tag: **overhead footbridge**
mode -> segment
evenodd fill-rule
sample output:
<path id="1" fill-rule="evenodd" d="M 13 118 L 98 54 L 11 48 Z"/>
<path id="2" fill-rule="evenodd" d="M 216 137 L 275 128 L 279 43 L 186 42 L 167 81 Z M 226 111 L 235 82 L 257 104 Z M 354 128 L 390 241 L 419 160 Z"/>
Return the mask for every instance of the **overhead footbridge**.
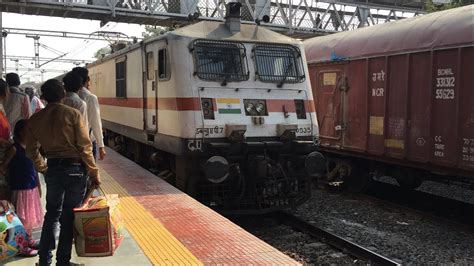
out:
<path id="1" fill-rule="evenodd" d="M 360 1 L 352 0 L 340 1 L 324 0 L 320 1 L 304 0 L 239 0 L 242 4 L 242 22 L 247 23 L 258 23 L 281 33 L 298 38 L 305 38 L 363 27 L 414 16 L 424 13 L 422 0 L 402 0 L 398 1 L 386 0 L 370 0 Z M 8 1 L 2 0 L 0 4 L 0 11 L 32 15 L 98 20 L 105 23 L 110 21 L 172 27 L 176 27 L 202 20 L 223 20 L 225 15 L 225 5 L 226 1 L 222 0 L 67 0 L 26 0 Z"/>

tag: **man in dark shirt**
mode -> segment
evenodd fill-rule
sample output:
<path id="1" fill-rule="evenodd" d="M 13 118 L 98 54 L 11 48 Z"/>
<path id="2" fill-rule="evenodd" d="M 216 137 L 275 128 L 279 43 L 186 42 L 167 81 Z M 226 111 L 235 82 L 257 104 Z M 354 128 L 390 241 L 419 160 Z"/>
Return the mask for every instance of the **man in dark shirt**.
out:
<path id="1" fill-rule="evenodd" d="M 52 79 L 45 82 L 41 88 L 44 99 L 48 102 L 47 107 L 33 115 L 28 122 L 26 141 L 26 154 L 35 164 L 36 169 L 41 172 L 45 172 L 45 178 L 47 191 L 46 200 L 46 213 L 40 241 L 40 256 L 39 265 L 50 265 L 52 261 L 52 251 L 55 247 L 54 228 L 59 219 L 61 226 L 58 248 L 56 255 L 58 266 L 69 266 L 70 262 L 73 236 L 73 208 L 78 207 L 83 200 L 87 185 L 87 173 L 92 187 L 97 187 L 100 183 L 99 174 L 92 153 L 92 147 L 87 128 L 79 111 L 61 103 L 66 95 L 63 85 L 57 80 Z M 46 166 L 45 161 L 38 150 L 41 146 L 48 161 Z"/>

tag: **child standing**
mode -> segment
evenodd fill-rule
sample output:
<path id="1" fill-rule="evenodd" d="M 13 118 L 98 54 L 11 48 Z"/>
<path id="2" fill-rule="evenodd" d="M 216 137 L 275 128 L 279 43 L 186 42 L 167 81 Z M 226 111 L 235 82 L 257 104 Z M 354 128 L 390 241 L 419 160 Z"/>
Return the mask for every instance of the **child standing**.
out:
<path id="1" fill-rule="evenodd" d="M 26 157 L 25 150 L 25 146 L 26 120 L 21 120 L 17 122 L 14 131 L 14 140 L 15 154 L 9 163 L 8 170 L 9 184 L 12 191 L 12 201 L 15 206 L 16 212 L 23 224 L 29 236 L 29 249 L 21 251 L 21 255 L 32 256 L 38 255 L 37 254 L 39 246 L 39 241 L 33 240 L 32 237 L 32 231 L 36 229 L 41 229 L 44 215 L 40 201 L 41 193 L 41 187 L 38 176 L 33 163 L 30 159 Z"/>

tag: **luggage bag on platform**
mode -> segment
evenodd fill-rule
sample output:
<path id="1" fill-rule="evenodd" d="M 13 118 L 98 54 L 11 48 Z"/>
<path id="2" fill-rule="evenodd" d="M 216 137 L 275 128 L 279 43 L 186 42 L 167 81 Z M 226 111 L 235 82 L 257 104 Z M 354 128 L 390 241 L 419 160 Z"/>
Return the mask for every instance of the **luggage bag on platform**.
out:
<path id="1" fill-rule="evenodd" d="M 91 257 L 111 256 L 120 245 L 124 237 L 124 224 L 119 209 L 120 201 L 117 194 L 107 195 L 101 190 L 104 195 L 88 197 L 80 208 L 75 208 L 74 211 L 75 216 L 74 221 L 74 225 L 76 233 L 75 238 L 75 245 L 77 256 Z"/>
<path id="2" fill-rule="evenodd" d="M 8 201 L 4 200 L 0 200 L 0 261 L 2 261 L 12 257 L 16 255 L 19 251 L 28 247 L 28 238 L 27 233 L 20 220 L 16 214 L 13 204 Z"/>

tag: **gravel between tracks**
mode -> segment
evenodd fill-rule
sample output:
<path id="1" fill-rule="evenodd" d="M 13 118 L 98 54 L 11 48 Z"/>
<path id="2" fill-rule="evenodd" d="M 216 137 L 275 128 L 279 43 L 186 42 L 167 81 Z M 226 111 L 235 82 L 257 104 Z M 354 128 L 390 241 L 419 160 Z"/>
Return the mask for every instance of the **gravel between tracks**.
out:
<path id="1" fill-rule="evenodd" d="M 366 264 L 340 251 L 335 249 L 328 245 L 304 233 L 295 231 L 289 226 L 278 224 L 275 220 L 268 218 L 264 219 L 259 219 L 251 221 L 239 222 L 238 223 L 252 233 L 269 244 L 296 260 L 305 265 L 327 265 L 331 264 L 343 265 L 358 264 L 363 265 Z"/>
<path id="2" fill-rule="evenodd" d="M 314 190 L 312 199 L 297 209 L 294 213 L 322 228 L 344 237 L 363 246 L 404 264 L 455 264 L 474 265 L 474 232 L 454 225 L 420 216 L 414 213 L 407 213 L 403 210 L 385 206 L 379 202 L 374 202 L 349 195 L 332 193 L 322 190 Z M 332 263 L 345 264 L 348 262 L 343 260 Z"/>
<path id="3" fill-rule="evenodd" d="M 467 203 L 474 204 L 474 190 L 465 189 L 453 184 L 445 184 L 428 180 L 423 182 L 420 187 L 415 190 L 449 198 Z M 385 177 L 380 177 L 376 180 L 383 182 L 398 185 L 398 184 L 394 179 L 390 177 L 384 176 Z"/>

